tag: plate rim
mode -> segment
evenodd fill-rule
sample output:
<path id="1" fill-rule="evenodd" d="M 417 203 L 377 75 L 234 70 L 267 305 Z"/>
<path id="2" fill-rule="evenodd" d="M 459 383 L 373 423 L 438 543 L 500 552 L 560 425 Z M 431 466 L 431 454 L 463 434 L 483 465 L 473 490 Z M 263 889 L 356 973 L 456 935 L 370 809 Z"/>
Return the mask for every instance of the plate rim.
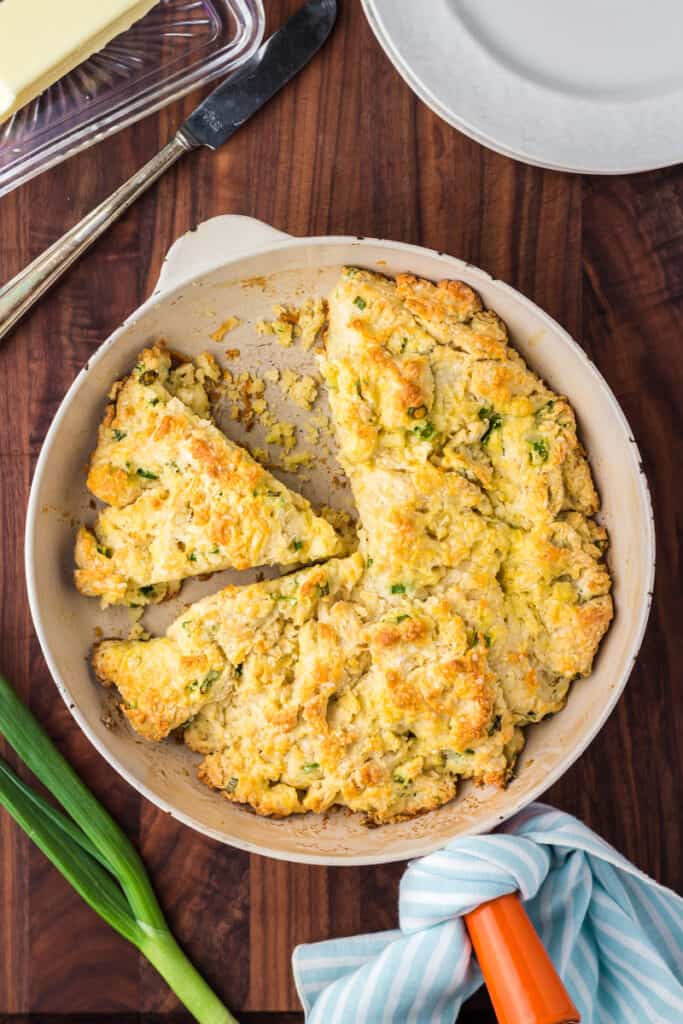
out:
<path id="1" fill-rule="evenodd" d="M 579 162 L 571 165 L 540 159 L 499 141 L 458 116 L 425 85 L 397 49 L 380 20 L 377 8 L 377 0 L 361 0 L 363 11 L 375 37 L 387 58 L 414 94 L 435 114 L 446 123 L 477 143 L 501 155 L 528 165 L 558 172 L 586 175 L 613 176 L 644 173 L 676 166 L 683 161 L 683 154 L 677 159 L 660 162 L 634 162 L 626 165 L 602 166 L 589 166 Z"/>

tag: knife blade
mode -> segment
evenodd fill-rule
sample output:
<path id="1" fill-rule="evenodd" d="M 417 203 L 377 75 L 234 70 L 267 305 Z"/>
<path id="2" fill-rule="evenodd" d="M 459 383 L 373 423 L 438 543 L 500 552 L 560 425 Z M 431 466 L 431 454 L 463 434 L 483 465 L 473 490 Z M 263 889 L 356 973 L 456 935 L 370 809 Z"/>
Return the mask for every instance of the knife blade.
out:
<path id="1" fill-rule="evenodd" d="M 212 92 L 193 112 L 163 149 L 127 181 L 4 286 L 0 288 L 0 341 L 36 302 L 95 241 L 167 170 L 181 157 L 200 146 L 216 149 L 225 142 L 257 111 L 304 67 L 325 42 L 336 20 L 337 0 L 310 0 L 262 45 L 240 71 Z"/>
<path id="2" fill-rule="evenodd" d="M 262 45 L 242 69 L 215 89 L 193 112 L 179 128 L 178 134 L 193 146 L 202 145 L 214 150 L 224 143 L 256 112 L 285 85 L 307 64 L 327 39 L 336 20 L 337 0 L 310 0 Z"/>

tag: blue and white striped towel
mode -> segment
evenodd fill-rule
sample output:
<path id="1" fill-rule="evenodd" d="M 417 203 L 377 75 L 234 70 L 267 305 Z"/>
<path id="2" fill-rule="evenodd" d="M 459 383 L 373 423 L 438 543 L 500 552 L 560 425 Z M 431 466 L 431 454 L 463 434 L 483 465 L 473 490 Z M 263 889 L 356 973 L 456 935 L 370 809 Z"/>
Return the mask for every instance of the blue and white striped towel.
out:
<path id="1" fill-rule="evenodd" d="M 518 890 L 529 914 L 582 1017 L 583 1024 L 683 1024 L 683 899 L 646 876 L 575 818 L 537 802 L 490 835 L 452 840 L 443 850 L 411 863 L 400 881 L 399 930 L 299 946 L 292 953 L 295 979 L 308 1024 L 453 1024 L 463 1003 L 483 982 L 461 916 L 491 898 Z"/>

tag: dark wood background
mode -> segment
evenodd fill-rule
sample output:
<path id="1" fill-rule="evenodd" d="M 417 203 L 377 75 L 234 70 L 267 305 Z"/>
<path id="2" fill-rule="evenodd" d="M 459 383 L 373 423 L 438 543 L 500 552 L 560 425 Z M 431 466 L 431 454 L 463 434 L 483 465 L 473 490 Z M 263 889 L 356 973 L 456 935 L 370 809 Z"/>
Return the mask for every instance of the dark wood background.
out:
<path id="1" fill-rule="evenodd" d="M 342 0 L 338 26 L 323 52 L 219 154 L 197 153 L 176 167 L 116 225 L 0 348 L 1 629 L 0 665 L 83 777 L 139 845 L 178 939 L 228 1004 L 246 1021 L 301 1021 L 290 969 L 294 943 L 395 926 L 399 865 L 362 869 L 292 866 L 234 851 L 194 834 L 136 795 L 92 749 L 67 712 L 47 672 L 29 618 L 23 572 L 23 529 L 30 477 L 42 440 L 67 386 L 97 345 L 150 293 L 166 250 L 176 237 L 212 214 L 235 212 L 255 216 L 294 234 L 362 234 L 388 237 L 452 252 L 513 284 L 557 318 L 582 344 L 611 384 L 635 431 L 653 492 L 660 560 L 652 616 L 637 667 L 614 714 L 590 748 L 546 798 L 583 819 L 648 873 L 674 888 L 682 888 L 680 739 L 683 727 L 680 566 L 683 517 L 683 329 L 683 170 L 672 169 L 629 177 L 579 177 L 531 168 L 489 152 L 443 123 L 415 99 L 381 51 L 363 17 L 359 0 Z M 5 815 L 0 813 L 0 1021 L 137 1021 L 188 1019 L 153 970 L 90 912 Z M 0 200 L 0 281 L 7 280 L 155 152 L 168 138 L 196 95 L 102 143 Z M 271 31 L 300 1 L 266 0 Z M 492 1019 L 480 996 L 462 1017 L 469 1023 Z"/>

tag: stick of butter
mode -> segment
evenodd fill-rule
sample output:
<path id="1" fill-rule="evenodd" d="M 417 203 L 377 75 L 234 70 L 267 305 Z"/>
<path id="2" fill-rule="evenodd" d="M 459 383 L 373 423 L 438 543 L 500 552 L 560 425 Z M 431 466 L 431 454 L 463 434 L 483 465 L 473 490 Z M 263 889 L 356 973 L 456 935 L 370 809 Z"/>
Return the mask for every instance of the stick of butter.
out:
<path id="1" fill-rule="evenodd" d="M 117 36 L 146 14 L 159 0 L 0 0 L 0 123 Z"/>

